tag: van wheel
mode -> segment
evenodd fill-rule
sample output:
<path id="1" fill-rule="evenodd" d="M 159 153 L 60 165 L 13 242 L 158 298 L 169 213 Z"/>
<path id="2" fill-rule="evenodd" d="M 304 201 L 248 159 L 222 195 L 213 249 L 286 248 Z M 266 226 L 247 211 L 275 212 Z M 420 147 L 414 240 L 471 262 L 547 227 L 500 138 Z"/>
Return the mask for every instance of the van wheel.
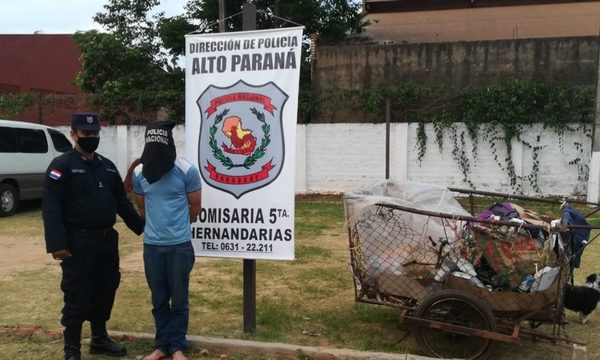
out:
<path id="1" fill-rule="evenodd" d="M 17 208 L 18 203 L 19 199 L 17 190 L 13 185 L 7 184 L 0 184 L 0 217 L 4 217 L 9 216 L 14 214 Z"/>

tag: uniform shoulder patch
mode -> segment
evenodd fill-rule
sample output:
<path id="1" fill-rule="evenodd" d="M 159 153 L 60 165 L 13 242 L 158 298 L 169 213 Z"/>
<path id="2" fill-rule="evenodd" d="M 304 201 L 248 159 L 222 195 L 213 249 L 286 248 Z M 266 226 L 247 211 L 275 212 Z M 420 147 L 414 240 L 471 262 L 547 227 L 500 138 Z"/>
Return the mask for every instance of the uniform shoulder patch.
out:
<path id="1" fill-rule="evenodd" d="M 62 176 L 62 172 L 58 171 L 60 170 L 52 169 L 49 173 L 49 177 L 55 180 L 59 180 Z"/>

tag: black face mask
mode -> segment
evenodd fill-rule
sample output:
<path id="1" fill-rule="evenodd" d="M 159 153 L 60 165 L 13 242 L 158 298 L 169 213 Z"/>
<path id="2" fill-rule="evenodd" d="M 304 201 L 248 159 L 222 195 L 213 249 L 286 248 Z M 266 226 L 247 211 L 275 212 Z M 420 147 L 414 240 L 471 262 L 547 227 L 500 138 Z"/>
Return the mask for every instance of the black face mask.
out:
<path id="1" fill-rule="evenodd" d="M 81 149 L 87 153 L 93 153 L 98 148 L 99 142 L 99 137 L 78 137 L 77 142 Z"/>

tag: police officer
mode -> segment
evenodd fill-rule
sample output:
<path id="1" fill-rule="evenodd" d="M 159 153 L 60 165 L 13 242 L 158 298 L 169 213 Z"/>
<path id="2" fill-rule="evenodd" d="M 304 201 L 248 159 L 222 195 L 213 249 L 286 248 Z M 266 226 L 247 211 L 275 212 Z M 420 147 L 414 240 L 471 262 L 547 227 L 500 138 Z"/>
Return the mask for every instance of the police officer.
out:
<path id="1" fill-rule="evenodd" d="M 64 294 L 64 304 L 61 322 L 64 327 L 64 348 L 66 360 L 81 360 L 80 345 L 82 323 L 86 320 L 90 321 L 92 335 L 90 353 L 118 356 L 126 356 L 126 348 L 112 341 L 107 335 L 106 322 L 110 316 L 120 279 L 118 245 L 118 234 L 113 228 L 118 213 L 127 226 L 138 235 L 143 232 L 144 220 L 139 216 L 126 196 L 121 178 L 114 164 L 108 159 L 95 152 L 99 142 L 100 125 L 96 114 L 81 113 L 73 115 L 70 135 L 75 144 L 74 149 L 53 159 L 46 173 L 42 208 L 47 252 L 52 254 L 53 258 L 61 262 L 62 274 L 61 288 Z"/>

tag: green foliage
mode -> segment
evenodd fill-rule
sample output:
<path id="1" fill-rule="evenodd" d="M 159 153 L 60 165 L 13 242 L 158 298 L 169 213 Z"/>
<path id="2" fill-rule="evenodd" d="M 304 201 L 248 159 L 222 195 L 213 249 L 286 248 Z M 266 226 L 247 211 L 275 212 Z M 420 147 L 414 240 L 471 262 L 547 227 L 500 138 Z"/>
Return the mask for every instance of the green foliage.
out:
<path id="1" fill-rule="evenodd" d="M 499 167 L 508 174 L 512 189 L 520 192 L 520 177 L 516 175 L 512 157 L 512 142 L 515 138 L 532 151 L 533 163 L 532 172 L 524 177 L 536 192 L 540 190 L 538 185 L 540 137 L 532 144 L 520 138 L 524 127 L 537 123 L 553 130 L 561 139 L 564 132 L 577 131 L 581 126 L 588 137 L 589 130 L 585 125 L 593 122 L 594 89 L 590 87 L 545 84 L 520 80 L 512 80 L 494 86 L 458 88 L 445 85 L 431 86 L 409 83 L 393 87 L 381 87 L 359 90 L 337 90 L 333 89 L 315 90 L 305 95 L 309 100 L 303 102 L 315 107 L 301 110 L 310 113 L 318 112 L 325 119 L 330 112 L 342 110 L 377 115 L 384 121 L 383 111 L 386 99 L 390 99 L 393 118 L 403 122 L 419 122 L 417 129 L 418 159 L 422 161 L 427 149 L 427 137 L 423 123 L 432 123 L 435 133 L 434 141 L 442 152 L 445 133 L 449 134 L 452 142 L 452 156 L 463 173 L 463 181 L 473 186 L 470 177 L 472 159 L 476 158 L 479 137 L 490 144 L 494 158 Z M 578 169 L 579 179 L 586 179 L 589 169 L 581 163 L 583 144 L 574 143 L 581 156 L 569 162 Z M 468 137 L 474 149 L 467 154 L 465 150 Z M 465 124 L 466 130 L 461 130 L 455 125 L 460 122 Z M 507 157 L 500 157 L 501 150 L 506 150 Z"/>
<path id="2" fill-rule="evenodd" d="M 7 94 L 0 94 L 0 114 L 5 118 L 9 119 L 14 117 L 22 113 L 26 109 L 30 106 L 34 104 L 36 100 L 36 95 L 31 93 L 9 93 Z"/>
<path id="3" fill-rule="evenodd" d="M 183 35 L 193 32 L 197 27 L 189 22 L 184 16 L 176 16 L 174 17 L 164 19 L 159 25 L 158 29 L 160 38 L 165 48 L 169 50 L 169 53 L 173 56 L 185 55 L 185 38 Z"/>
<path id="4" fill-rule="evenodd" d="M 51 93 L 45 94 L 34 92 L 28 93 L 10 93 L 0 94 L 0 117 L 7 119 L 13 119 L 28 109 L 38 110 L 35 119 L 41 121 L 42 119 L 42 114 L 46 114 L 51 113 L 57 109 L 61 109 L 73 107 L 78 100 L 78 96 L 71 94 L 59 94 Z"/>
<path id="5" fill-rule="evenodd" d="M 184 31 L 188 30 L 177 17 L 166 21 L 162 12 L 150 17 L 149 12 L 161 2 L 157 0 L 111 0 L 104 7 L 106 11 L 95 16 L 94 20 L 105 28 L 108 32 L 89 31 L 75 34 L 74 38 L 82 54 L 83 69 L 76 78 L 76 84 L 87 94 L 90 104 L 99 110 L 104 118 L 112 122 L 121 118 L 125 124 L 143 124 L 159 110 L 164 108 L 173 120 L 182 120 L 184 111 L 184 72 L 177 64 L 176 50 L 183 46 L 172 39 L 174 30 Z M 168 54 L 164 53 L 164 42 L 175 48 Z"/>
<path id="6" fill-rule="evenodd" d="M 308 0 L 304 1 L 290 0 L 257 0 L 252 2 L 256 5 L 257 13 L 256 25 L 258 29 L 264 29 L 277 28 L 283 26 L 296 26 L 292 23 L 302 24 L 308 34 L 316 34 L 322 38 L 334 40 L 341 40 L 349 33 L 360 33 L 364 28 L 365 24 L 360 14 L 361 2 L 357 1 L 337 0 Z M 189 19 L 199 19 L 205 32 L 218 32 L 219 26 L 216 22 L 218 18 L 218 1 L 212 1 L 190 0 L 185 8 Z M 246 0 L 230 0 L 225 2 L 225 17 L 232 17 L 226 21 L 226 31 L 242 31 L 242 17 L 233 15 L 239 13 Z"/>
<path id="7" fill-rule="evenodd" d="M 177 51 L 181 50 L 183 38 L 178 44 L 173 33 L 177 31 L 186 31 L 190 28 L 177 17 L 166 20 L 161 12 L 151 17 L 149 14 L 155 6 L 159 4 L 160 0 L 111 0 L 104 7 L 106 11 L 95 16 L 94 20 L 105 28 L 108 32 L 89 31 L 75 34 L 75 40 L 82 54 L 83 69 L 76 78 L 76 84 L 87 94 L 90 104 L 101 111 L 102 116 L 112 122 L 121 118 L 125 124 L 143 124 L 159 110 L 164 109 L 174 121 L 182 121 L 184 112 L 184 72 L 177 64 Z M 164 51 L 165 43 L 173 47 L 167 55 Z"/>
<path id="8" fill-rule="evenodd" d="M 106 12 L 96 14 L 93 20 L 102 25 L 122 43 L 139 49 L 143 49 L 152 54 L 156 51 L 159 45 L 156 40 L 157 30 L 157 23 L 161 21 L 163 14 L 159 13 L 152 18 L 148 14 L 154 7 L 160 3 L 160 0 L 109 0 L 108 4 L 104 6 Z"/>
<path id="9" fill-rule="evenodd" d="M 185 34 L 198 29 L 207 32 L 218 32 L 218 1 L 188 0 L 185 14 L 167 18 L 161 13 L 150 15 L 161 0 L 109 0 L 104 12 L 97 14 L 93 19 L 105 28 L 107 32 L 90 31 L 76 34 L 75 40 L 82 53 L 83 69 L 76 79 L 76 83 L 88 96 L 89 104 L 101 111 L 102 117 L 114 122 L 120 119 L 127 124 L 142 124 L 160 109 L 165 110 L 172 121 L 183 122 L 185 109 L 184 71 L 178 64 L 179 57 L 185 53 Z M 259 0 L 254 2 L 257 8 L 257 29 L 263 29 L 290 26 L 296 23 L 303 24 L 308 34 L 315 34 L 332 41 L 342 40 L 348 33 L 361 32 L 365 24 L 359 13 L 360 3 L 355 1 L 337 0 L 318 1 L 312 0 L 299 2 L 294 0 Z M 242 29 L 242 17 L 233 15 L 239 12 L 244 0 L 226 1 L 226 16 L 232 16 L 226 22 L 226 31 L 237 31 Z M 303 60 L 301 64 L 301 92 L 310 87 L 310 61 L 308 42 L 303 42 Z M 294 23 L 284 22 L 278 18 L 285 18 Z"/>
<path id="10" fill-rule="evenodd" d="M 418 154 L 418 158 L 419 162 L 421 162 L 425 154 L 427 137 L 424 123 L 420 122 L 418 125 L 417 132 L 417 142 L 419 150 Z"/>
<path id="11" fill-rule="evenodd" d="M 90 104 L 101 111 L 103 117 L 111 121 L 122 118 L 126 124 L 144 124 L 149 114 L 153 114 L 162 107 L 169 109 L 168 103 L 184 103 L 184 89 L 182 84 L 181 89 L 177 92 L 177 79 L 183 80 L 183 73 L 174 69 L 170 73 L 166 71 L 147 48 L 127 46 L 114 34 L 90 31 L 83 33 L 78 33 L 73 36 L 82 53 L 83 68 L 76 78 L 76 84 L 87 94 Z"/>

